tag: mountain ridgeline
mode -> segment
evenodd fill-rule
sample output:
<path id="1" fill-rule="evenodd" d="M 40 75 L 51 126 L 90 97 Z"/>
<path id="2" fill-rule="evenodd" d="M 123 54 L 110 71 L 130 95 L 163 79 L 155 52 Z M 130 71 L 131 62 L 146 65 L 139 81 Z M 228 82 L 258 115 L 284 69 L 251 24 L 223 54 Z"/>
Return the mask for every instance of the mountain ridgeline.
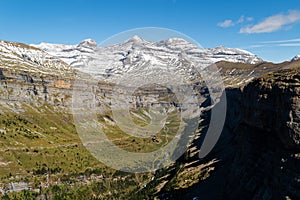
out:
<path id="1" fill-rule="evenodd" d="M 42 43 L 38 45 L 31 45 L 45 51 L 51 55 L 61 59 L 62 60 L 77 69 L 97 77 L 97 78 L 109 80 L 138 69 L 141 76 L 147 76 L 148 70 L 140 70 L 141 65 L 144 69 L 147 66 L 151 72 L 155 66 L 159 66 L 161 68 L 168 68 L 176 73 L 188 71 L 191 67 L 191 63 L 194 60 L 202 67 L 215 63 L 222 60 L 233 62 L 237 62 L 255 64 L 263 61 L 255 55 L 244 50 L 223 47 L 219 47 L 208 49 L 203 49 L 190 42 L 180 38 L 173 38 L 157 42 L 153 42 L 147 41 L 137 36 L 135 36 L 122 43 L 103 47 L 98 47 L 95 41 L 88 39 L 83 41 L 77 45 L 66 45 Z M 148 67 L 146 63 L 150 63 Z"/>

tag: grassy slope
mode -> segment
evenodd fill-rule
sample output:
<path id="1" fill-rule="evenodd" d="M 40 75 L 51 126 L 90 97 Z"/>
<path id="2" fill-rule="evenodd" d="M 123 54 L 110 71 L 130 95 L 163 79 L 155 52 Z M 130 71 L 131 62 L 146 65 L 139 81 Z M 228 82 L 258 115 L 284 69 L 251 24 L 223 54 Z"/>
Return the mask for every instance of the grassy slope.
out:
<path id="1" fill-rule="evenodd" d="M 0 129 L 2 129 L 0 136 L 0 150 L 2 153 L 0 158 L 1 162 L 0 178 L 4 178 L 10 175 L 28 175 L 33 172 L 46 168 L 48 170 L 55 170 L 62 173 L 73 173 L 84 172 L 86 168 L 91 166 L 95 167 L 103 167 L 98 161 L 94 159 L 82 145 L 72 122 L 72 118 L 70 114 L 61 110 L 57 111 L 51 106 L 34 107 L 34 105 L 22 104 L 23 113 L 15 113 L 2 104 L 0 108 L 3 111 L 0 115 Z"/>

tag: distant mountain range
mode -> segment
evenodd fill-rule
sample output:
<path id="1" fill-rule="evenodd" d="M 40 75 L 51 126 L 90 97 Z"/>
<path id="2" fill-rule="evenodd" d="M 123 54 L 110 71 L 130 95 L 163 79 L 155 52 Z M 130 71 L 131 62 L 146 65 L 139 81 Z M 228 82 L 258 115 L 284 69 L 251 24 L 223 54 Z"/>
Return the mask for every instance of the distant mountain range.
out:
<path id="1" fill-rule="evenodd" d="M 0 41 L 0 64 L 5 68 L 16 69 L 47 74 L 59 74 L 61 75 L 73 73 L 77 70 L 90 74 L 102 80 L 111 81 L 118 78 L 123 74 L 137 72 L 140 77 L 145 77 L 157 69 L 168 69 L 180 73 L 187 74 L 190 79 L 196 76 L 191 72 L 193 67 L 197 66 L 201 68 L 216 63 L 219 68 L 224 80 L 225 85 L 239 85 L 244 84 L 250 81 L 254 78 L 262 74 L 284 68 L 289 68 L 291 62 L 295 62 L 300 59 L 300 55 L 294 57 L 291 61 L 287 61 L 281 64 L 275 64 L 263 61 L 261 58 L 247 51 L 233 48 L 221 47 L 202 49 L 191 43 L 181 38 L 172 38 L 157 42 L 153 42 L 147 41 L 137 36 L 135 36 L 122 43 L 104 47 L 99 47 L 93 39 L 86 39 L 76 45 L 53 44 L 43 43 L 36 45 L 28 45 L 14 42 Z"/>
<path id="2" fill-rule="evenodd" d="M 78 45 L 51 44 L 47 43 L 43 43 L 31 46 L 41 49 L 53 56 L 62 60 L 68 64 L 79 70 L 96 76 L 102 78 L 114 77 L 132 70 L 143 69 L 145 72 L 145 67 L 147 64 L 150 72 L 152 66 L 166 67 L 171 68 L 176 71 L 188 71 L 191 65 L 199 65 L 202 67 L 221 61 L 225 61 L 239 63 L 257 64 L 264 61 L 252 53 L 244 50 L 224 47 L 219 47 L 206 49 L 202 49 L 192 43 L 180 38 L 172 38 L 157 42 L 153 42 L 147 41 L 137 36 L 135 36 L 119 44 L 103 47 L 99 47 L 95 41 L 91 39 L 84 40 Z"/>

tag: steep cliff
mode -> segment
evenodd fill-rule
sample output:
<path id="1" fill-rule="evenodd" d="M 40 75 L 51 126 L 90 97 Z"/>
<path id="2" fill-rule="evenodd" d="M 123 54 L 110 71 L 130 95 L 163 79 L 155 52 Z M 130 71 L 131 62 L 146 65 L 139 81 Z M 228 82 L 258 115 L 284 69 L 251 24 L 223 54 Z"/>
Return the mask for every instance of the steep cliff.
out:
<path id="1" fill-rule="evenodd" d="M 262 199 L 266 200 L 273 199 L 300 199 L 300 194 L 299 190 L 300 186 L 300 123 L 300 66 L 299 62 L 294 62 L 287 65 L 286 63 L 280 68 L 287 68 L 273 72 L 264 74 L 242 87 L 226 88 L 227 104 L 227 111 L 226 120 L 222 134 L 217 144 L 207 157 L 201 160 L 197 159 L 197 154 L 187 154 L 185 158 L 177 163 L 186 163 L 179 171 L 184 172 L 194 171 L 192 172 L 198 176 L 184 176 L 182 182 L 189 182 L 194 179 L 189 187 L 183 187 L 175 189 L 170 189 L 170 187 L 163 187 L 159 195 L 161 199 L 192 199 L 198 197 L 198 199 Z M 196 150 L 201 144 L 201 138 L 194 140 L 192 145 L 189 151 L 196 152 Z M 173 182 L 180 179 L 180 173 L 176 173 L 171 176 L 170 181 L 167 185 Z"/>
<path id="2" fill-rule="evenodd" d="M 240 103 L 242 112 L 242 117 L 234 132 L 235 155 L 228 174 L 225 195 L 231 199 L 300 199 L 300 194 L 299 190 L 300 186 L 300 117 L 300 86 L 299 67 L 294 69 L 287 69 L 267 74 L 255 80 L 246 86 L 241 94 L 242 98 Z"/>

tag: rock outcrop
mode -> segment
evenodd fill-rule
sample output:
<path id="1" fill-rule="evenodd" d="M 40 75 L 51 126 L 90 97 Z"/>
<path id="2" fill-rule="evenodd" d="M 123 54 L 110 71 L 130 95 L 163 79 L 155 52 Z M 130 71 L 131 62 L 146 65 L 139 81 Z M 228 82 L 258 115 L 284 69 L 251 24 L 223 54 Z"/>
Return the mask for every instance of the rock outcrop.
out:
<path id="1" fill-rule="evenodd" d="M 71 101 L 72 91 L 71 84 L 73 79 L 70 77 L 64 77 L 52 75 L 44 75 L 36 73 L 31 73 L 27 71 L 13 71 L 6 69 L 0 69 L 0 90 L 1 96 L 0 98 L 2 102 L 32 103 L 36 105 L 48 104 L 58 106 L 71 106 Z"/>

